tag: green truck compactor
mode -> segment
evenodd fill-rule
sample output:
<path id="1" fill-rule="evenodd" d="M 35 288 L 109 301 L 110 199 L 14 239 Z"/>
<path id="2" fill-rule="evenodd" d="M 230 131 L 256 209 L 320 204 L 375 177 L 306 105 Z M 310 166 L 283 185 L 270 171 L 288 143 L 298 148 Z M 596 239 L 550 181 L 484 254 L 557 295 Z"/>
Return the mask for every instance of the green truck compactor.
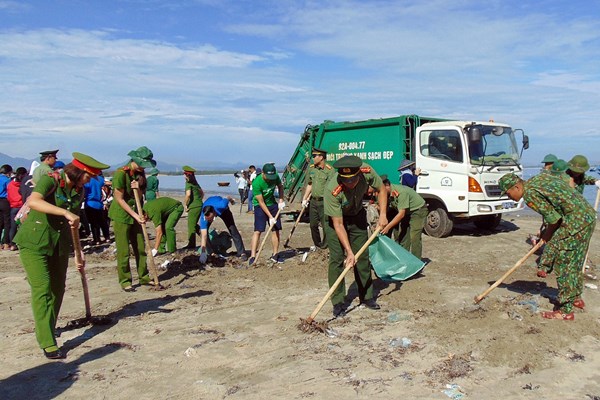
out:
<path id="1" fill-rule="evenodd" d="M 325 121 L 318 125 L 308 125 L 301 136 L 300 141 L 283 173 L 283 182 L 286 199 L 291 203 L 301 198 L 301 193 L 304 189 L 307 169 L 312 161 L 311 155 L 313 146 L 328 151 L 327 160 L 331 164 L 345 155 L 356 155 L 372 166 L 381 175 L 387 175 L 392 183 L 399 183 L 398 167 L 403 159 L 414 160 L 421 170 L 417 190 L 427 201 L 429 213 L 425 230 L 430 236 L 441 237 L 449 235 L 455 223 L 472 222 L 481 229 L 493 229 L 500 223 L 502 214 L 522 209 L 522 205 L 500 195 L 498 179 L 507 172 L 522 173 L 519 150 L 516 139 L 516 133 L 523 130 L 513 130 L 510 126 L 493 122 L 452 121 L 440 118 L 423 117 L 415 115 L 405 115 L 396 117 L 352 122 L 341 122 Z M 528 137 L 522 134 L 522 149 L 528 147 Z"/>

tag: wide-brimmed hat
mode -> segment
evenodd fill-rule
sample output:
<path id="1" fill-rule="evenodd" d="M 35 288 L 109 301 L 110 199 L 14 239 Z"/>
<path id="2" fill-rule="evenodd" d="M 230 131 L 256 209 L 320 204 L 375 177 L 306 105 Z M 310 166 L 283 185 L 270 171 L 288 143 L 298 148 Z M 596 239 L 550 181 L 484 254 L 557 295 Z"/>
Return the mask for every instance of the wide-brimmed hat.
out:
<path id="1" fill-rule="evenodd" d="M 568 162 L 568 166 L 571 171 L 578 173 L 585 173 L 590 167 L 588 161 L 586 157 L 582 155 L 576 155 Z"/>
<path id="2" fill-rule="evenodd" d="M 407 160 L 409 159 L 405 159 L 403 160 L 402 160 L 400 165 L 398 169 L 398 171 L 401 171 L 414 165 L 415 163 L 415 161 Z"/>
<path id="3" fill-rule="evenodd" d="M 152 168 L 156 166 L 156 161 L 153 160 L 153 155 L 152 151 L 145 146 L 142 146 L 137 149 L 129 152 L 128 155 L 139 167 L 144 168 Z"/>
<path id="4" fill-rule="evenodd" d="M 546 164 L 551 163 L 555 163 L 557 160 L 558 162 L 558 157 L 556 155 L 552 154 L 547 154 L 542 161 L 542 163 Z"/>
<path id="5" fill-rule="evenodd" d="M 568 165 L 566 161 L 561 159 L 557 159 L 553 164 L 550 170 L 550 172 L 554 175 L 559 175 L 563 173 L 568 169 Z"/>

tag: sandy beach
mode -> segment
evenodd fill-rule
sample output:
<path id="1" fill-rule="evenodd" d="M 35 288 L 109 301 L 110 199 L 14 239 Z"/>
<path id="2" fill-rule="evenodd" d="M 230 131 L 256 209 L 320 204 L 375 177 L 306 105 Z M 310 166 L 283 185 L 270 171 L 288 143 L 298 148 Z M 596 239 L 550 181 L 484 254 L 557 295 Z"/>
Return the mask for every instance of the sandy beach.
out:
<path id="1" fill-rule="evenodd" d="M 451 236 L 442 240 L 424 236 L 424 257 L 432 259 L 421 275 L 395 285 L 374 281 L 381 311 L 360 309 L 350 274 L 347 279 L 352 306 L 347 317 L 331 321 L 331 303 L 327 303 L 316 319 L 329 325 L 328 333 L 303 333 L 297 328 L 300 318 L 308 317 L 327 291 L 327 251 L 310 252 L 304 263 L 301 256 L 311 245 L 308 223 L 299 225 L 284 255 L 287 261 L 273 266 L 266 261 L 272 251 L 268 240 L 258 268 L 235 269 L 238 258 L 213 259 L 203 268 L 192 250 L 156 258 L 158 266 L 169 260 L 169 266 L 160 272 L 160 282 L 167 288 L 161 292 L 139 286 L 134 294 L 122 292 L 116 279 L 114 245 L 97 246 L 86 249 L 88 282 L 93 315 L 109 317 L 110 323 L 65 330 L 69 322 L 85 316 L 81 279 L 72 260 L 68 274 L 67 290 L 59 320 L 59 343 L 67 353 L 67 359 L 58 362 L 45 359 L 35 340 L 28 285 L 17 252 L 0 251 L 0 311 L 4 321 L 0 328 L 4 353 L 0 377 L 1 399 L 264 399 L 420 398 L 427 399 L 600 399 L 600 292 L 592 287 L 584 289 L 585 311 L 576 310 L 575 322 L 543 320 L 539 312 L 553 308 L 548 299 L 556 295 L 555 275 L 537 278 L 533 257 L 477 306 L 472 300 L 518 261 L 530 248 L 525 239 L 541 225 L 539 216 L 508 214 L 494 233 L 479 232 L 470 224 L 456 226 Z M 586 283 L 598 285 L 595 261 L 600 260 L 600 234 L 596 232 L 591 242 Z M 231 206 L 248 250 L 250 246 L 252 216 Z M 178 225 L 178 247 L 184 246 L 185 218 Z M 285 219 L 282 240 L 289 234 L 293 221 Z M 219 219 L 212 226 L 219 230 L 226 229 Z"/>

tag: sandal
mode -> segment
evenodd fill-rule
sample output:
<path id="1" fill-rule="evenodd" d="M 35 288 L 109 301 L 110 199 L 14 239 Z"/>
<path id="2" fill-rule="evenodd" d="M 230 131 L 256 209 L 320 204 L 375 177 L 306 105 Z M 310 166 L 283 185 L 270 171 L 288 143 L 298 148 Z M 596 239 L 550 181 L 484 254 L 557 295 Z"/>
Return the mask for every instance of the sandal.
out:
<path id="1" fill-rule="evenodd" d="M 582 310 L 584 310 L 585 306 L 583 299 L 577 299 L 573 302 L 573 306 Z"/>
<path id="2" fill-rule="evenodd" d="M 548 277 L 547 276 L 547 272 L 543 270 L 538 270 L 537 273 L 537 277 L 544 278 Z"/>
<path id="3" fill-rule="evenodd" d="M 563 313 L 559 310 L 555 310 L 557 311 L 546 311 L 542 313 L 542 317 L 548 319 L 567 320 L 571 321 L 574 320 L 574 313 L 572 312 L 568 314 Z"/>

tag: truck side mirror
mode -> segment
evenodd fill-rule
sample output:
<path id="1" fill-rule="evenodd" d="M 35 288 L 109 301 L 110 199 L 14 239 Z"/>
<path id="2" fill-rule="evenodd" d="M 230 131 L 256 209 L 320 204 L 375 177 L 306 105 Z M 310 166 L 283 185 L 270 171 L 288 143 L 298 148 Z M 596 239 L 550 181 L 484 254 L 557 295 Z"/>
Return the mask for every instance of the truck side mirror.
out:
<path id="1" fill-rule="evenodd" d="M 470 143 L 471 142 L 477 142 L 481 141 L 482 137 L 481 129 L 477 126 L 471 126 L 468 131 L 468 135 Z"/>
<path id="2" fill-rule="evenodd" d="M 527 135 L 524 135 L 523 138 L 523 147 L 524 149 L 528 149 L 529 147 L 529 139 Z"/>

